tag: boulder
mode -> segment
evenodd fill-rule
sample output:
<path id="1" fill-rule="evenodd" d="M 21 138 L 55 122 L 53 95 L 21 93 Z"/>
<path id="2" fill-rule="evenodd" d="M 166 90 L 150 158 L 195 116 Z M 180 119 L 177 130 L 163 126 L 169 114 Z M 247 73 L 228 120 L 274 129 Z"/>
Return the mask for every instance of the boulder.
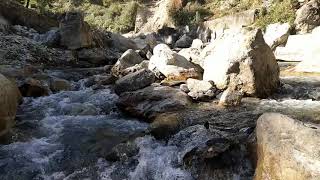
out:
<path id="1" fill-rule="evenodd" d="M 311 30 L 320 25 L 320 2 L 317 0 L 311 0 L 303 5 L 300 9 L 297 10 L 296 14 L 296 18 L 294 22 L 296 30 L 298 33 L 302 34 L 310 32 Z"/>
<path id="2" fill-rule="evenodd" d="M 127 75 L 123 77 L 116 81 L 115 86 L 115 92 L 118 94 L 125 93 L 123 92 L 133 91 L 144 88 L 152 84 L 155 80 L 155 76 L 152 71 L 151 71 L 147 69 L 142 69 L 138 71 Z"/>
<path id="3" fill-rule="evenodd" d="M 50 91 L 48 84 L 46 84 L 46 82 L 32 78 L 27 78 L 19 87 L 20 93 L 21 91 L 22 96 L 27 97 L 38 97 L 45 96 L 49 95 Z"/>
<path id="4" fill-rule="evenodd" d="M 91 48 L 89 49 L 85 48 L 78 51 L 77 52 L 78 59 L 81 61 L 86 61 L 91 63 L 95 65 L 103 65 L 108 64 L 107 60 L 108 58 L 106 52 L 101 48 Z"/>
<path id="5" fill-rule="evenodd" d="M 168 78 L 178 80 L 185 80 L 189 78 L 197 78 L 195 79 L 201 78 L 201 74 L 199 69 L 185 58 L 182 56 L 172 51 L 169 46 L 168 46 L 164 44 L 159 44 L 154 48 L 153 53 L 154 54 L 150 60 L 149 65 L 149 69 L 153 71 L 155 70 L 159 70 L 162 74 Z"/>
<path id="6" fill-rule="evenodd" d="M 178 48 L 189 48 L 192 44 L 193 41 L 192 38 L 191 39 L 188 35 L 184 34 L 183 36 L 178 39 L 175 43 L 175 47 Z"/>
<path id="7" fill-rule="evenodd" d="M 288 180 L 305 179 L 320 179 L 320 155 L 320 149 L 318 148 L 320 145 L 320 126 L 314 124 L 306 123 L 296 120 L 284 115 L 276 113 L 264 113 L 258 120 L 256 129 L 258 161 L 255 174 L 255 180 L 266 179 L 284 179 Z"/>
<path id="8" fill-rule="evenodd" d="M 187 87 L 189 91 L 188 94 L 191 97 L 195 100 L 198 101 L 207 101 L 213 99 L 216 95 L 217 90 L 212 82 L 205 81 L 189 78 L 187 81 Z"/>
<path id="9" fill-rule="evenodd" d="M 59 25 L 60 29 L 61 40 L 60 43 L 61 45 L 66 47 L 69 49 L 73 50 L 81 48 L 90 47 L 94 44 L 93 43 L 92 34 L 89 26 L 84 20 L 84 16 L 79 13 L 73 12 L 69 12 L 65 14 L 65 15 L 61 20 Z"/>
<path id="10" fill-rule="evenodd" d="M 203 63 L 204 63 L 202 58 L 200 57 L 201 51 L 197 48 L 191 48 L 193 47 L 189 48 L 183 49 L 178 52 L 178 54 L 184 57 L 189 61 L 195 64 L 201 66 L 199 67 L 203 67 Z"/>
<path id="11" fill-rule="evenodd" d="M 204 48 L 204 42 L 203 44 L 202 40 L 198 39 L 194 39 L 192 42 L 191 48 L 194 48 L 200 50 Z"/>
<path id="12" fill-rule="evenodd" d="M 147 121 L 152 121 L 158 114 L 172 112 L 180 110 L 191 104 L 189 97 L 183 92 L 178 89 L 166 86 L 161 86 L 153 85 L 137 91 L 122 93 L 117 104 L 119 108 L 128 113 L 134 116 L 143 118 Z"/>
<path id="13" fill-rule="evenodd" d="M 113 75 L 117 77 L 121 75 L 123 70 L 125 70 L 125 69 L 133 66 L 137 64 L 140 64 L 143 60 L 140 55 L 133 50 L 131 48 L 124 53 L 122 55 L 113 67 L 112 70 Z"/>
<path id="14" fill-rule="evenodd" d="M 10 129 L 10 128 L 14 126 L 16 113 L 19 101 L 21 100 L 21 96 L 17 87 L 9 80 L 4 76 L 0 73 L 0 136 L 2 136 L 6 134 Z"/>
<path id="15" fill-rule="evenodd" d="M 0 32 L 6 32 L 4 33 L 8 32 L 9 28 L 10 25 L 8 21 L 0 15 Z"/>
<path id="16" fill-rule="evenodd" d="M 68 81 L 64 79 L 56 78 L 52 78 L 50 81 L 50 88 L 52 92 L 66 91 L 70 91 L 72 87 L 69 81 Z"/>
<path id="17" fill-rule="evenodd" d="M 43 34 L 38 34 L 32 38 L 34 39 L 34 40 L 49 47 L 57 47 L 59 45 L 60 41 L 61 38 L 60 33 L 58 29 L 55 29 L 51 30 Z"/>
<path id="18" fill-rule="evenodd" d="M 118 49 L 122 52 L 124 52 L 130 49 L 137 50 L 139 49 L 136 43 L 133 41 L 119 34 L 112 33 L 111 35 L 112 45 L 114 48 Z"/>
<path id="19" fill-rule="evenodd" d="M 285 45 L 289 36 L 290 27 L 289 23 L 283 23 L 285 24 L 278 23 L 274 23 L 276 24 L 271 24 L 267 26 L 266 31 L 264 35 L 265 42 L 270 46 L 272 50 L 275 50 L 275 48 L 281 45 Z"/>
<path id="20" fill-rule="evenodd" d="M 236 85 L 238 90 L 242 90 L 243 93 L 249 96 L 266 97 L 275 91 L 279 85 L 279 68 L 274 55 L 270 47 L 265 42 L 261 30 L 254 29 L 256 30 L 241 29 L 238 33 L 231 33 L 217 40 L 214 44 L 210 55 L 205 58 L 204 65 L 204 80 L 208 81 L 212 80 L 219 89 L 225 89 L 229 84 L 230 77 L 233 73 L 235 79 L 237 79 Z M 229 53 L 225 53 L 227 49 Z"/>
<path id="21" fill-rule="evenodd" d="M 1 1 L 0 2 L 0 9 L 1 15 L 13 25 L 17 25 L 28 26 L 26 27 L 32 28 L 42 33 L 49 31 L 50 29 L 54 27 L 58 27 L 59 24 L 55 19 L 45 15 L 41 14 L 40 14 L 36 11 L 35 10 L 26 8 L 20 4 L 15 1 L 11 0 L 3 0 Z"/>
<path id="22" fill-rule="evenodd" d="M 240 105 L 242 97 L 243 97 L 243 93 L 241 91 L 237 91 L 231 87 L 228 87 L 222 94 L 219 101 L 219 105 L 224 106 L 236 106 Z"/>
<path id="23" fill-rule="evenodd" d="M 139 64 L 137 64 L 133 66 L 129 67 L 125 69 L 121 72 L 121 76 L 125 76 L 131 73 L 133 73 L 143 69 L 148 69 L 149 61 L 145 60 L 143 61 Z"/>

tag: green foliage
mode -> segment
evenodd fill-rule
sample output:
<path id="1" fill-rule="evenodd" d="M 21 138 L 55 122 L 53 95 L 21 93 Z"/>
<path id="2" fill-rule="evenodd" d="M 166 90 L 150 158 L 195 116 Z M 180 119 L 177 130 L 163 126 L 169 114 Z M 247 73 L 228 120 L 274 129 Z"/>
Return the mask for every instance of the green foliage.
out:
<path id="1" fill-rule="evenodd" d="M 212 13 L 206 8 L 201 4 L 197 3 L 199 2 L 194 2 L 194 0 L 192 0 L 186 7 L 178 9 L 176 7 L 172 6 L 169 11 L 169 13 L 175 24 L 179 26 L 188 25 L 196 25 L 200 23 L 204 18 L 212 15 Z"/>
<path id="2" fill-rule="evenodd" d="M 266 12 L 259 17 L 256 22 L 255 25 L 260 28 L 265 29 L 267 25 L 280 22 L 283 23 L 287 22 L 291 24 L 293 24 L 293 23 L 295 19 L 295 10 L 292 3 L 294 3 L 290 0 L 284 0 L 282 1 L 278 1 L 274 3 L 271 7 L 269 12 Z"/>

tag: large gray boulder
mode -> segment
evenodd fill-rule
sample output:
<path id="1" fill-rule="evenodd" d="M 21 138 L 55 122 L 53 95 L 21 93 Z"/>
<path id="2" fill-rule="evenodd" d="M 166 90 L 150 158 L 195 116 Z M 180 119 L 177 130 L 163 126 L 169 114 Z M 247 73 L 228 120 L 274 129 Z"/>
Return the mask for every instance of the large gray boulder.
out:
<path id="1" fill-rule="evenodd" d="M 261 30 L 252 30 L 242 29 L 235 33 L 231 33 L 217 40 L 214 44 L 210 55 L 205 58 L 204 65 L 204 75 L 203 79 L 208 81 L 212 80 L 219 89 L 225 89 L 229 85 L 231 74 L 234 78 L 235 84 L 237 89 L 242 91 L 245 94 L 250 96 L 265 97 L 269 95 L 277 89 L 279 85 L 279 68 L 274 55 L 269 46 L 265 42 Z"/>
<path id="2" fill-rule="evenodd" d="M 311 0 L 305 4 L 299 9 L 297 10 L 296 14 L 296 18 L 294 22 L 296 30 L 298 33 L 302 34 L 310 32 L 311 30 L 320 25 L 320 2 L 317 0 Z"/>
<path id="3" fill-rule="evenodd" d="M 122 55 L 118 60 L 114 66 L 113 65 L 112 71 L 113 75 L 117 77 L 122 75 L 123 71 L 128 68 L 137 65 L 135 64 L 139 64 L 144 61 L 143 60 L 140 55 L 133 50 L 131 48 L 124 53 Z"/>
<path id="4" fill-rule="evenodd" d="M 320 179 L 320 138 L 319 140 L 320 132 L 320 126 L 295 120 L 287 116 L 275 113 L 265 113 L 258 119 L 256 128 L 258 161 L 254 179 L 284 179 L 288 180 L 307 179 Z"/>
<path id="5" fill-rule="evenodd" d="M 186 48 L 179 51 L 178 54 L 184 57 L 189 61 L 195 64 L 201 66 L 199 67 L 203 67 L 203 60 L 200 56 L 201 52 L 201 49 L 190 47 L 192 48 Z"/>
<path id="6" fill-rule="evenodd" d="M 152 84 L 155 80 L 155 76 L 153 72 L 149 70 L 145 69 L 142 69 L 138 71 L 127 75 L 123 77 L 116 81 L 115 86 L 115 92 L 118 94 L 125 93 L 123 92 L 133 91 L 144 88 Z"/>
<path id="7" fill-rule="evenodd" d="M 183 92 L 178 89 L 166 86 L 161 86 L 153 85 L 137 91 L 129 92 L 122 93 L 117 104 L 119 108 L 132 115 L 138 117 L 142 117 L 148 121 L 152 121 L 158 114 L 171 112 L 183 109 L 187 106 L 191 104 L 189 97 Z"/>
<path id="8" fill-rule="evenodd" d="M 84 21 L 84 16 L 79 13 L 73 12 L 69 12 L 61 19 L 59 27 L 60 27 L 60 31 L 61 39 L 60 43 L 61 45 L 66 47 L 69 49 L 73 50 L 92 46 L 93 42 L 92 35 L 89 25 Z"/>
<path id="9" fill-rule="evenodd" d="M 290 27 L 289 23 L 283 23 L 285 24 L 278 23 L 274 23 L 276 24 L 271 24 L 267 26 L 266 31 L 264 35 L 265 42 L 270 46 L 272 50 L 275 50 L 275 48 L 281 45 L 285 45 L 289 36 Z"/>
<path id="10" fill-rule="evenodd" d="M 153 51 L 153 55 L 150 60 L 149 65 L 149 69 L 153 71 L 158 70 L 165 76 L 169 79 L 181 80 L 185 80 L 189 78 L 197 78 L 197 79 L 201 77 L 201 70 L 182 56 L 172 51 L 169 46 L 168 46 L 164 44 L 160 44 L 155 47 Z"/>
<path id="11" fill-rule="evenodd" d="M 14 126 L 16 113 L 19 101 L 21 100 L 21 96 L 17 87 L 9 80 L 4 76 L 0 73 L 0 136 L 4 135 Z"/>
<path id="12" fill-rule="evenodd" d="M 175 43 L 175 47 L 180 48 L 188 48 L 192 45 L 193 39 L 188 36 L 189 35 L 184 34 L 183 36 L 178 39 Z"/>

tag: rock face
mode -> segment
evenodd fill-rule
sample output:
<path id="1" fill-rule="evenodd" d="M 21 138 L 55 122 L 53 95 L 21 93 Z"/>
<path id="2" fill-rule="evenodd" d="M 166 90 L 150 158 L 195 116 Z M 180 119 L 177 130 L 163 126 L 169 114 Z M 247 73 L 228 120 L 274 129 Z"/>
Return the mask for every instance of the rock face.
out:
<path id="1" fill-rule="evenodd" d="M 304 55 L 302 58 L 302 62 L 301 62 L 295 67 L 295 71 L 301 72 L 305 72 L 318 73 L 320 72 L 320 63 L 319 65 L 320 59 L 320 49 L 318 45 L 318 44 L 320 40 L 320 28 L 315 28 L 310 36 L 310 39 L 307 46 L 305 48 Z"/>
<path id="2" fill-rule="evenodd" d="M 320 155 L 320 149 L 318 148 L 320 144 L 320 126 L 301 122 L 290 118 L 284 115 L 273 113 L 265 113 L 258 119 L 256 128 L 257 142 L 258 162 L 255 174 L 255 180 L 266 179 L 284 179 L 288 180 L 305 179 L 320 179 Z"/>
<path id="3" fill-rule="evenodd" d="M 154 48 L 153 53 L 154 55 L 151 57 L 149 65 L 149 69 L 153 71 L 158 70 L 165 76 L 168 78 L 176 80 L 185 80 L 189 78 L 199 78 L 201 77 L 200 70 L 186 59 L 182 56 L 172 51 L 169 46 L 168 46 L 164 44 L 159 44 Z"/>
<path id="4" fill-rule="evenodd" d="M 223 89 L 228 86 L 231 74 L 235 78 L 237 89 L 242 90 L 243 93 L 250 96 L 265 97 L 271 94 L 279 85 L 279 68 L 273 53 L 269 46 L 264 41 L 261 30 L 250 30 L 242 29 L 237 33 L 231 33 L 216 41 L 214 44 L 210 55 L 206 57 L 204 64 L 204 77 L 203 79 L 208 81 L 212 80 L 219 89 Z"/>
<path id="5" fill-rule="evenodd" d="M 133 91 L 144 88 L 152 84 L 155 80 L 155 76 L 152 71 L 146 69 L 142 69 L 138 71 L 127 75 L 123 77 L 116 81 L 115 86 L 115 92 L 118 94 L 120 94 L 124 92 Z"/>
<path id="6" fill-rule="evenodd" d="M 66 46 L 69 49 L 73 50 L 81 48 L 88 47 L 92 46 L 93 42 L 92 36 L 89 25 L 83 20 L 84 17 L 79 13 L 72 12 L 68 12 L 61 21 L 59 26 L 60 28 L 61 39 L 60 43 L 62 46 Z"/>
<path id="7" fill-rule="evenodd" d="M 137 65 L 135 64 L 139 64 L 144 61 L 143 60 L 140 55 L 133 50 L 131 48 L 124 53 L 123 54 L 116 63 L 113 67 L 112 70 L 113 75 L 117 76 L 116 77 L 120 76 L 125 69 Z"/>
<path id="8" fill-rule="evenodd" d="M 301 33 L 301 34 L 309 32 L 316 27 L 320 25 L 320 2 L 317 0 L 311 0 L 302 6 L 296 13 L 296 18 L 294 23 L 296 27 L 297 32 Z"/>
<path id="9" fill-rule="evenodd" d="M 178 89 L 173 88 L 165 86 L 153 85 L 137 91 L 131 92 L 122 93 L 119 99 L 118 106 L 123 110 L 134 116 L 139 117 L 145 118 L 146 120 L 150 121 L 158 115 L 158 114 L 171 112 L 182 109 L 191 103 L 189 97 L 183 92 Z"/>
<path id="10" fill-rule="evenodd" d="M 180 48 L 189 48 L 191 46 L 193 41 L 188 35 L 184 34 L 181 38 L 176 41 L 175 46 L 175 47 Z"/>
<path id="11" fill-rule="evenodd" d="M 15 122 L 15 117 L 19 101 L 21 97 L 21 96 L 17 87 L 10 81 L 4 76 L 0 73 L 0 136 L 2 136 L 6 134 L 14 124 Z"/>
<path id="12" fill-rule="evenodd" d="M 275 23 L 277 24 L 272 24 L 267 26 L 266 31 L 264 35 L 265 42 L 270 46 L 272 50 L 275 50 L 275 48 L 281 45 L 285 45 L 289 36 L 290 25 L 287 23 L 282 24 L 280 23 Z"/>
<path id="13" fill-rule="evenodd" d="M 58 22 L 52 18 L 39 14 L 34 10 L 25 8 L 25 7 L 12 0 L 3 0 L 1 1 L 0 2 L 0 9 L 1 15 L 11 23 L 11 24 L 16 25 L 21 25 L 29 27 L 41 32 L 45 32 L 49 31 L 52 27 L 58 27 Z"/>

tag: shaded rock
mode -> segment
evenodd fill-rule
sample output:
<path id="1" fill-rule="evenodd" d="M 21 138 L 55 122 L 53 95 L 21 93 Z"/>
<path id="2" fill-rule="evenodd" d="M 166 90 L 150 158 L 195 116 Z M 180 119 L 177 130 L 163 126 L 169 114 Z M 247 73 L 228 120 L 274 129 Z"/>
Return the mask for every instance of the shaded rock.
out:
<path id="1" fill-rule="evenodd" d="M 285 45 L 289 36 L 290 27 L 289 23 L 283 23 L 285 24 L 277 23 L 275 24 L 271 24 L 267 26 L 266 31 L 264 35 L 265 42 L 270 46 L 272 50 L 275 50 L 275 48 L 281 45 Z"/>
<path id="2" fill-rule="evenodd" d="M 44 82 L 36 79 L 30 78 L 26 79 L 19 87 L 20 93 L 21 91 L 22 96 L 27 97 L 36 97 L 45 96 L 49 95 L 50 91 L 49 86 Z"/>
<path id="3" fill-rule="evenodd" d="M 187 35 L 185 34 L 175 42 L 175 47 L 180 48 L 189 48 L 192 44 L 192 40 L 193 42 L 192 38 L 191 38 Z"/>
<path id="4" fill-rule="evenodd" d="M 174 80 L 172 79 L 181 80 L 185 80 L 189 78 L 200 78 L 201 76 L 200 70 L 186 59 L 182 56 L 172 51 L 169 46 L 168 46 L 164 44 L 159 44 L 154 48 L 153 52 L 154 54 L 150 60 L 149 67 L 149 69 L 153 71 L 157 69 L 158 70 L 164 75 L 168 78 Z"/>
<path id="5" fill-rule="evenodd" d="M 0 136 L 2 136 L 6 134 L 13 127 L 15 123 L 15 118 L 18 105 L 19 101 L 21 100 L 21 96 L 19 91 L 17 87 L 9 80 L 4 76 L 0 73 Z"/>
<path id="6" fill-rule="evenodd" d="M 60 33 L 58 29 L 54 29 L 49 31 L 44 34 L 40 34 L 33 37 L 34 40 L 49 47 L 55 47 L 59 46 L 60 40 L 61 38 Z"/>
<path id="7" fill-rule="evenodd" d="M 92 48 L 88 49 L 81 49 L 81 50 L 77 52 L 78 59 L 81 61 L 87 61 L 93 64 L 98 65 L 104 65 L 108 63 L 107 60 L 108 57 L 107 56 L 106 51 L 105 53 L 104 49 L 98 48 Z"/>
<path id="8" fill-rule="evenodd" d="M 183 49 L 178 52 L 178 54 L 184 57 L 189 61 L 195 64 L 201 66 L 199 67 L 203 67 L 204 62 L 202 58 L 200 57 L 201 51 L 199 49 L 195 48 L 185 48 L 187 49 Z"/>
<path id="9" fill-rule="evenodd" d="M 217 40 L 216 41 L 213 46 L 213 50 L 210 55 L 206 57 L 204 64 L 204 80 L 208 81 L 212 80 L 219 89 L 225 89 L 229 84 L 230 76 L 234 73 L 237 80 L 237 89 L 242 90 L 243 93 L 250 96 L 265 97 L 273 93 L 279 87 L 279 68 L 274 55 L 271 49 L 264 41 L 261 30 L 250 30 L 242 29 L 237 33 L 233 32 Z M 228 54 L 225 53 L 228 48 Z"/>
<path id="10" fill-rule="evenodd" d="M 297 32 L 302 34 L 310 32 L 311 30 L 320 25 L 320 2 L 317 0 L 311 0 L 305 4 L 299 9 L 297 10 L 296 14 L 296 18 L 294 22 L 295 26 Z"/>
<path id="11" fill-rule="evenodd" d="M 132 73 L 136 72 L 142 69 L 148 69 L 149 61 L 145 60 L 143 61 L 139 64 L 137 64 L 133 66 L 129 67 L 125 69 L 121 72 L 121 76 L 125 76 L 131 73 Z"/>
<path id="12" fill-rule="evenodd" d="M 141 117 L 145 118 L 149 122 L 159 114 L 171 112 L 183 109 L 184 108 L 191 103 L 189 97 L 184 93 L 177 89 L 165 86 L 159 86 L 153 85 L 137 91 L 131 92 L 121 93 L 118 104 L 119 108 L 128 113 L 132 115 L 137 117 Z"/>
<path id="13" fill-rule="evenodd" d="M 123 70 L 125 70 L 125 69 L 133 66 L 137 64 L 139 64 L 144 61 L 143 60 L 140 55 L 135 52 L 134 50 L 130 49 L 123 53 L 122 55 L 113 67 L 112 70 L 113 75 L 117 77 L 121 75 Z"/>
<path id="14" fill-rule="evenodd" d="M 133 41 L 129 39 L 128 39 L 123 36 L 119 34 L 112 33 L 111 36 L 112 42 L 112 46 L 117 49 L 118 49 L 122 52 L 124 52 L 130 49 L 137 50 L 138 50 L 138 48 L 137 44 Z"/>
<path id="15" fill-rule="evenodd" d="M 60 28 L 61 39 L 60 43 L 62 46 L 66 46 L 69 49 L 73 50 L 81 48 L 90 47 L 93 45 L 93 41 L 92 36 L 89 25 L 85 22 L 84 23 L 84 18 L 80 13 L 72 12 L 67 12 L 60 22 L 59 28 Z"/>
<path id="16" fill-rule="evenodd" d="M 166 138 L 168 137 L 179 130 L 179 126 L 182 120 L 179 116 L 179 114 L 177 113 L 162 113 L 164 114 L 159 114 L 150 125 L 150 130 L 153 136 L 160 139 Z"/>
<path id="17" fill-rule="evenodd" d="M 258 162 L 255 174 L 255 179 L 284 179 L 288 180 L 301 179 L 320 179 L 320 174 L 319 169 L 320 159 L 319 155 L 320 151 L 319 149 L 320 141 L 319 137 L 320 133 L 320 127 L 317 125 L 306 123 L 292 119 L 287 116 L 275 113 L 264 113 L 258 120 L 256 130 L 257 142 Z"/>
<path id="18" fill-rule="evenodd" d="M 112 84 L 116 81 L 116 77 L 115 77 L 111 75 L 95 75 L 94 78 L 95 83 L 99 85 L 107 85 Z"/>
<path id="19" fill-rule="evenodd" d="M 152 71 L 146 69 L 142 69 L 138 71 L 127 75 L 123 77 L 116 81 L 115 86 L 115 92 L 118 94 L 125 93 L 123 92 L 133 91 L 144 88 L 152 84 L 155 80 L 155 76 Z"/>
<path id="20" fill-rule="evenodd" d="M 66 91 L 70 91 L 71 89 L 71 83 L 68 81 L 64 79 L 54 78 L 50 80 L 50 88 L 52 92 Z"/>
<path id="21" fill-rule="evenodd" d="M 9 23 L 7 20 L 0 15 L 0 32 L 2 32 L 7 33 L 9 29 L 10 24 Z"/>
<path id="22" fill-rule="evenodd" d="M 181 84 L 179 88 L 180 88 L 180 90 L 186 93 L 189 93 L 190 91 L 188 88 L 187 84 Z"/>
<path id="23" fill-rule="evenodd" d="M 15 25 L 19 25 L 26 26 L 30 28 L 32 28 L 43 33 L 48 31 L 53 27 L 58 27 L 58 22 L 54 19 L 44 15 L 40 14 L 36 11 L 35 10 L 26 8 L 20 4 L 15 1 L 11 0 L 3 0 L 5 1 L 0 1 L 0 11 L 2 16 L 6 19 L 12 24 Z"/>

